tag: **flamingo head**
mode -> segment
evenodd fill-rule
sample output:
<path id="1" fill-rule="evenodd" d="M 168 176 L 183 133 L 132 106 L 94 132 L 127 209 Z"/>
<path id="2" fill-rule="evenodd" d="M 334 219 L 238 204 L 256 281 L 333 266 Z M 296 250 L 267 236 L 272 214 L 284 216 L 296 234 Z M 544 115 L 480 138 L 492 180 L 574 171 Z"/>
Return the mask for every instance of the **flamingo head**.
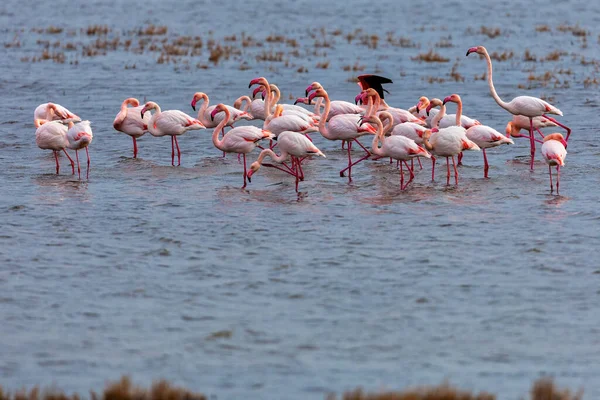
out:
<path id="1" fill-rule="evenodd" d="M 355 98 L 355 104 L 358 104 L 359 100 L 363 105 L 365 97 L 367 96 L 366 91 L 361 91 Z"/>
<path id="2" fill-rule="evenodd" d="M 261 168 L 261 165 L 257 160 L 250 165 L 249 170 L 246 175 L 248 179 L 249 182 L 251 182 L 251 176 L 255 173 Z"/>
<path id="3" fill-rule="evenodd" d="M 196 111 L 196 103 L 202 99 L 206 101 L 208 100 L 208 96 L 204 93 L 200 92 L 196 92 L 193 97 L 192 102 L 191 100 L 191 105 L 194 111 Z"/>
<path id="4" fill-rule="evenodd" d="M 256 84 L 261 85 L 266 87 L 269 86 L 268 81 L 263 77 L 258 77 L 260 78 L 256 78 L 250 81 L 249 86 L 249 88 Z"/>
<path id="5" fill-rule="evenodd" d="M 294 105 L 298 104 L 298 103 L 310 105 L 310 102 L 307 97 L 303 97 L 305 98 L 297 98 L 294 103 Z"/>
<path id="6" fill-rule="evenodd" d="M 311 101 L 316 97 L 320 97 L 327 98 L 328 96 L 327 92 L 323 89 L 317 89 L 317 90 L 310 94 L 308 98 L 310 102 Z"/>
<path id="7" fill-rule="evenodd" d="M 260 86 L 254 89 L 252 94 L 252 98 L 255 98 L 258 93 L 261 92 L 262 92 L 262 98 L 264 101 L 265 95 L 265 91 L 263 87 Z"/>
<path id="8" fill-rule="evenodd" d="M 426 109 L 427 116 L 428 115 L 429 115 L 431 109 L 435 107 L 442 106 L 443 104 L 443 102 L 439 99 L 436 98 L 432 99 Z"/>
<path id="9" fill-rule="evenodd" d="M 321 89 L 323 88 L 321 84 L 318 82 L 314 82 L 305 89 L 305 96 L 308 96 L 310 92 L 311 92 L 315 90 Z"/>
<path id="10" fill-rule="evenodd" d="M 551 140 L 555 140 L 561 143 L 565 148 L 566 150 L 567 146 L 567 143 L 564 138 L 562 134 L 558 133 L 551 133 L 553 134 L 546 135 L 543 140 L 543 142 L 546 142 Z"/>
<path id="11" fill-rule="evenodd" d="M 460 103 L 461 101 L 461 99 L 459 95 L 457 94 L 452 94 L 452 95 L 445 97 L 443 101 L 443 104 L 445 104 L 448 102 Z"/>
<path id="12" fill-rule="evenodd" d="M 415 107 L 416 107 L 417 114 L 421 108 L 422 109 L 423 109 L 427 107 L 430 103 L 429 99 L 425 96 L 421 96 L 419 100 Z"/>
<path id="13" fill-rule="evenodd" d="M 473 47 L 469 48 L 466 54 L 466 56 L 469 56 L 469 54 L 474 53 L 480 54 L 482 55 L 486 53 L 486 50 L 484 46 L 475 46 L 477 47 Z"/>
<path id="14" fill-rule="evenodd" d="M 47 109 L 51 111 L 51 112 L 55 114 L 61 119 L 67 119 L 71 118 L 67 113 L 57 108 L 56 104 L 49 102 L 47 105 Z"/>
<path id="15" fill-rule="evenodd" d="M 45 123 L 49 122 L 48 121 L 44 119 L 34 119 L 34 125 L 37 129 L 38 128 Z"/>
<path id="16" fill-rule="evenodd" d="M 515 137 L 519 137 L 520 128 L 515 124 L 511 121 L 509 122 L 508 122 L 505 129 L 506 135 L 507 137 L 511 137 L 511 136 Z"/>
<path id="17" fill-rule="evenodd" d="M 141 111 L 141 117 L 143 120 L 145 112 L 149 111 L 153 109 L 155 109 L 159 106 L 154 102 L 147 102 L 144 106 Z"/>
<path id="18" fill-rule="evenodd" d="M 227 110 L 225 105 L 222 102 L 215 107 L 211 113 L 211 121 L 214 121 L 214 116 L 220 112 L 224 112 Z"/>
<path id="19" fill-rule="evenodd" d="M 139 102 L 136 98 L 127 98 L 127 99 L 123 101 L 123 105 L 125 106 L 129 105 L 133 107 L 135 107 L 139 106 L 140 103 Z"/>

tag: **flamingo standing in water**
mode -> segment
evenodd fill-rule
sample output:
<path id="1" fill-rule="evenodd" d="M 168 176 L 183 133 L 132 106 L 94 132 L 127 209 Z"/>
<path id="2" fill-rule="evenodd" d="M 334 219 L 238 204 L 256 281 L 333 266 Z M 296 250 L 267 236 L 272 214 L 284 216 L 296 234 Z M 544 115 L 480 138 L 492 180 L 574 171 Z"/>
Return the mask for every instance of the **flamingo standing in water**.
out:
<path id="1" fill-rule="evenodd" d="M 148 130 L 148 126 L 151 116 L 150 114 L 146 114 L 142 117 L 140 114 L 143 107 L 136 98 L 128 98 L 122 102 L 120 111 L 113 122 L 113 126 L 115 130 L 122 132 L 132 137 L 133 141 L 133 158 L 137 158 L 138 149 L 137 146 L 137 139 L 144 135 Z M 129 105 L 133 106 L 130 108 L 127 106 Z"/>
<path id="2" fill-rule="evenodd" d="M 69 146 L 69 142 L 67 138 L 68 127 L 60 121 L 50 121 L 35 119 L 34 124 L 36 127 L 36 143 L 39 148 L 53 150 L 56 163 L 56 174 L 59 174 L 60 164 L 59 166 L 58 153 L 62 150 L 70 162 L 72 167 L 72 172 L 74 175 L 74 162 L 65 150 Z"/>
<path id="3" fill-rule="evenodd" d="M 181 154 L 176 136 L 183 134 L 189 130 L 205 129 L 205 126 L 198 120 L 179 110 L 172 110 L 162 111 L 159 105 L 154 102 L 147 102 L 142 109 L 140 115 L 143 119 L 145 112 L 155 109 L 155 111 L 150 120 L 148 125 L 148 129 L 151 134 L 156 137 L 160 137 L 166 135 L 171 136 L 172 148 L 172 164 L 174 167 L 174 161 L 175 147 L 177 148 L 178 158 L 178 167 L 180 164 L 181 158 Z"/>
<path id="4" fill-rule="evenodd" d="M 551 193 L 553 190 L 552 166 L 556 166 L 557 172 L 556 189 L 558 195 L 559 193 L 560 167 L 563 166 L 567 153 L 566 149 L 567 143 L 561 133 L 555 133 L 545 136 L 541 151 L 543 156 L 548 164 L 549 168 L 550 181 Z"/>
<path id="5" fill-rule="evenodd" d="M 81 118 L 59 104 L 49 102 L 41 104 L 35 109 L 34 114 L 34 120 L 53 121 L 58 120 L 67 123 L 70 121 L 81 121 Z"/>
<path id="6" fill-rule="evenodd" d="M 440 129 L 445 128 L 451 126 L 457 126 L 457 121 L 461 121 L 459 125 L 466 129 L 468 129 L 473 126 L 482 124 L 477 120 L 469 117 L 461 113 L 459 120 L 456 118 L 456 114 L 445 114 L 443 118 L 440 121 L 438 125 Z M 426 114 L 427 107 L 430 103 L 429 99 L 424 96 L 419 99 L 419 101 L 414 109 L 418 110 L 419 114 L 424 113 Z M 433 119 L 437 114 L 438 110 L 432 108 L 429 115 L 425 117 L 426 125 L 432 127 L 431 123 Z"/>
<path id="7" fill-rule="evenodd" d="M 513 115 L 513 119 L 507 123 L 506 130 L 506 136 L 530 138 L 528 136 L 520 133 L 521 130 L 525 130 L 529 131 L 530 127 L 529 118 L 521 115 Z M 542 117 L 533 117 L 533 127 L 543 139 L 544 135 L 540 129 L 550 127 L 555 127 L 559 126 L 555 123 Z"/>
<path id="8" fill-rule="evenodd" d="M 230 117 L 230 112 L 227 106 L 221 103 L 217 105 L 211 113 L 211 118 L 213 118 L 220 112 L 224 112 L 225 116 L 214 130 L 212 136 L 212 140 L 215 147 L 224 152 L 229 153 L 243 154 L 244 172 L 244 184 L 242 188 L 246 188 L 246 174 L 247 170 L 246 155 L 256 148 L 259 141 L 265 139 L 271 139 L 275 137 L 271 132 L 254 126 L 242 126 L 233 128 L 221 139 L 219 139 L 219 133 L 225 126 Z"/>
<path id="9" fill-rule="evenodd" d="M 372 125 L 366 124 L 359 124 L 356 115 L 339 115 L 331 118 L 326 127 L 326 121 L 331 107 L 331 103 L 327 92 L 323 89 L 319 89 L 309 95 L 309 102 L 315 97 L 322 97 L 325 102 L 325 109 L 319 122 L 319 131 L 323 137 L 329 140 L 341 140 L 347 142 L 348 162 L 348 166 L 340 171 L 340 177 L 344 177 L 344 173 L 347 169 L 349 182 L 351 181 L 351 175 L 352 167 L 362 161 L 370 157 L 371 153 L 358 140 L 359 137 L 367 134 L 373 134 L 377 131 Z M 351 155 L 351 150 L 353 141 L 366 151 L 366 155 L 356 161 L 352 162 Z"/>
<path id="10" fill-rule="evenodd" d="M 90 122 L 86 120 L 75 124 L 73 122 L 69 122 L 69 129 L 67 132 L 68 148 L 74 150 L 76 154 L 77 167 L 79 178 L 81 180 L 80 165 L 78 154 L 78 150 L 85 148 L 87 159 L 86 179 L 89 179 L 90 161 L 88 147 L 93 139 L 93 135 Z"/>
<path id="11" fill-rule="evenodd" d="M 414 173 L 411 167 L 408 166 L 407 161 L 412 160 L 416 157 L 422 157 L 431 158 L 431 155 L 424 149 L 419 146 L 411 139 L 399 135 L 387 137 L 384 136 L 385 131 L 380 118 L 387 118 L 392 124 L 393 116 L 386 112 L 381 112 L 379 116 L 371 115 L 360 118 L 365 122 L 373 123 L 377 125 L 377 131 L 372 143 L 372 153 L 380 157 L 389 157 L 397 160 L 400 164 L 400 187 L 403 191 L 411 183 L 414 178 Z M 403 163 L 409 171 L 410 175 L 408 182 L 404 186 L 404 180 Z M 383 145 L 379 148 L 379 142 Z"/>
<path id="12" fill-rule="evenodd" d="M 506 137 L 491 127 L 479 124 L 475 124 L 466 130 L 466 135 L 470 140 L 474 142 L 482 149 L 484 162 L 484 178 L 488 178 L 488 174 L 489 166 L 486 154 L 486 148 L 490 148 L 505 144 L 514 144 L 513 140 Z M 443 104 L 450 102 L 455 102 L 458 106 L 456 116 L 456 124 L 460 123 L 462 112 L 462 102 L 461 97 L 457 94 L 453 94 L 444 99 Z M 459 166 L 460 164 L 460 155 L 462 151 L 459 155 Z"/>
<path id="13" fill-rule="evenodd" d="M 426 149 L 432 153 L 432 180 L 434 180 L 435 165 L 436 159 L 434 156 L 441 156 L 446 157 L 447 163 L 447 185 L 449 184 L 450 174 L 449 158 L 452 157 L 455 179 L 455 183 L 458 184 L 458 173 L 455 162 L 454 156 L 465 150 L 480 150 L 476 144 L 467 138 L 465 129 L 460 126 L 451 126 L 446 128 L 440 129 L 438 127 L 439 122 L 445 114 L 445 105 L 441 100 L 436 98 L 431 100 L 430 104 L 427 108 L 428 113 L 432 107 L 440 106 L 440 110 L 432 121 L 433 129 L 426 131 L 423 135 L 423 143 Z"/>
<path id="14" fill-rule="evenodd" d="M 366 107 L 362 107 L 357 105 L 350 102 L 338 100 L 333 100 L 335 101 L 331 101 L 330 112 L 327 119 L 330 119 L 336 115 L 345 114 L 362 114 L 366 111 Z M 314 82 L 305 89 L 305 96 L 309 96 L 310 93 L 314 91 L 319 89 L 323 89 L 322 85 L 318 82 Z M 321 115 L 321 108 L 323 100 L 322 98 L 319 98 L 315 105 L 315 114 Z M 303 98 L 298 98 L 294 104 L 299 103 L 309 104 L 308 97 Z"/>
<path id="15" fill-rule="evenodd" d="M 563 114 L 561 110 L 542 99 L 530 96 L 519 96 L 507 103 L 502 100 L 497 93 L 494 87 L 492 77 L 492 64 L 491 59 L 485 47 L 481 46 L 469 48 L 466 54 L 467 56 L 472 53 L 476 53 L 485 56 L 487 63 L 487 79 L 491 95 L 498 105 L 514 115 L 521 115 L 529 118 L 529 124 L 531 156 L 530 168 L 533 172 L 534 167 L 535 149 L 535 143 L 533 131 L 533 117 L 542 117 L 553 122 L 567 130 L 567 136 L 564 142 L 567 142 L 571 132 L 571 129 L 545 114 L 552 114 L 562 116 Z"/>
<path id="16" fill-rule="evenodd" d="M 262 165 L 269 167 L 273 167 L 283 171 L 295 177 L 296 181 L 295 184 L 296 192 L 298 192 L 298 185 L 299 181 L 304 180 L 304 175 L 301 164 L 302 159 L 311 156 L 319 156 L 326 157 L 307 137 L 297 132 L 289 131 L 285 131 L 280 133 L 277 139 L 279 148 L 282 152 L 279 156 L 271 149 L 264 149 L 259 155 L 258 160 L 251 164 L 250 169 L 247 174 L 248 181 L 251 181 L 251 176 L 259 170 Z M 284 164 L 284 168 L 269 164 L 263 164 L 263 159 L 268 156 L 275 162 Z M 284 162 L 291 156 L 291 167 L 288 167 Z"/>

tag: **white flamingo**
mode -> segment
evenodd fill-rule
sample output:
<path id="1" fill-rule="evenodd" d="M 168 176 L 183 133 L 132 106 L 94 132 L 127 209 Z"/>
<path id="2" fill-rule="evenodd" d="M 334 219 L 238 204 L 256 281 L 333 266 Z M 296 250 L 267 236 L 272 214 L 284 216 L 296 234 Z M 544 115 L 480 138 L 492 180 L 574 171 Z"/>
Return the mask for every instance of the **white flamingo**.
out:
<path id="1" fill-rule="evenodd" d="M 56 174 L 59 174 L 60 167 L 58 157 L 58 153 L 62 150 L 70 162 L 72 167 L 72 172 L 74 175 L 74 162 L 65 150 L 69 145 L 67 135 L 68 127 L 60 121 L 50 121 L 35 119 L 34 124 L 36 127 L 36 143 L 39 148 L 52 150 L 54 154 L 56 163 Z"/>
<path id="2" fill-rule="evenodd" d="M 89 179 L 90 159 L 88 148 L 93 139 L 93 134 L 90 121 L 86 120 L 75 124 L 73 122 L 69 122 L 69 128 L 67 132 L 68 148 L 74 150 L 75 150 L 78 174 L 81 180 L 80 165 L 78 154 L 78 150 L 85 148 L 87 159 L 86 179 Z"/>
<path id="3" fill-rule="evenodd" d="M 49 121 L 53 121 L 58 120 L 67 123 L 71 121 L 75 122 L 77 121 L 81 121 L 81 118 L 59 104 L 50 102 L 44 103 L 37 106 L 34 112 L 34 120 Z"/>
<path id="4" fill-rule="evenodd" d="M 115 130 L 122 132 L 132 137 L 133 143 L 133 158 L 137 158 L 138 149 L 137 146 L 137 139 L 145 134 L 148 130 L 148 126 L 151 116 L 150 114 L 146 114 L 142 117 L 140 114 L 143 107 L 140 104 L 138 100 L 134 98 L 128 98 L 122 102 L 120 111 L 113 122 L 113 126 Z M 132 105 L 131 109 L 128 105 Z"/>
<path id="5" fill-rule="evenodd" d="M 542 154 L 549 167 L 551 193 L 553 190 L 552 166 L 556 166 L 557 172 L 557 178 L 556 185 L 557 195 L 559 192 L 560 167 L 565 165 L 565 160 L 567 153 L 566 149 L 567 145 L 566 141 L 560 133 L 553 133 L 545 137 L 542 146 Z"/>
<path id="6" fill-rule="evenodd" d="M 171 136 L 172 148 L 172 164 L 174 167 L 174 161 L 175 147 L 177 148 L 178 158 L 178 166 L 180 165 L 181 159 L 181 154 L 177 139 L 177 136 L 181 135 L 190 130 L 205 129 L 205 126 L 198 120 L 179 110 L 172 110 L 162 111 L 159 105 L 154 102 L 147 102 L 142 109 L 140 115 L 142 119 L 146 111 L 155 110 L 148 124 L 148 129 L 151 134 L 156 137 L 167 136 Z"/>

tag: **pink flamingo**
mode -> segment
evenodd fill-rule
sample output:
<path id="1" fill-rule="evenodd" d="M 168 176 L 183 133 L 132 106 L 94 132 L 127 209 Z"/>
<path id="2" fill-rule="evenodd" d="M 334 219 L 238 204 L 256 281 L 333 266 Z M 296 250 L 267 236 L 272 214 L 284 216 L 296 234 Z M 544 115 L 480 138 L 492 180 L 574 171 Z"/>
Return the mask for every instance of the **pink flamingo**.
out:
<path id="1" fill-rule="evenodd" d="M 311 156 L 319 156 L 326 157 L 307 137 L 299 133 L 291 131 L 285 131 L 280 133 L 277 139 L 279 148 L 282 152 L 279 156 L 270 149 L 264 149 L 259 155 L 258 160 L 251 164 L 250 169 L 247 174 L 248 181 L 251 181 L 251 176 L 259 170 L 262 165 L 269 167 L 273 167 L 283 171 L 295 177 L 296 181 L 295 184 L 296 192 L 298 192 L 298 185 L 299 181 L 304 180 L 304 175 L 301 164 L 302 159 Z M 268 156 L 275 162 L 284 164 L 285 169 L 271 164 L 263 164 L 263 159 Z M 288 167 L 284 162 L 291 156 L 291 167 Z"/>
<path id="2" fill-rule="evenodd" d="M 50 121 L 35 119 L 34 124 L 36 127 L 36 143 L 39 148 L 53 150 L 56 163 L 56 174 L 59 174 L 60 164 L 59 166 L 58 153 L 62 150 L 70 162 L 72 167 L 72 172 L 74 175 L 74 162 L 65 150 L 69 145 L 67 134 L 68 128 L 60 121 Z"/>
<path id="3" fill-rule="evenodd" d="M 179 110 L 168 110 L 163 112 L 157 103 L 153 102 L 147 102 L 142 109 L 140 114 L 143 119 L 145 112 L 155 109 L 155 111 L 150 120 L 148 125 L 148 129 L 151 134 L 156 137 L 160 137 L 166 135 L 171 136 L 172 148 L 172 164 L 174 167 L 174 161 L 175 147 L 177 148 L 178 158 L 178 167 L 180 164 L 181 158 L 181 154 L 177 139 L 177 136 L 183 134 L 189 130 L 205 129 L 205 126 L 198 120 Z"/>
<path id="4" fill-rule="evenodd" d="M 393 127 L 391 134 L 393 136 L 403 136 L 412 140 L 418 145 L 423 145 L 423 134 L 428 130 L 424 126 L 417 124 L 407 122 L 405 123 L 399 124 Z M 420 168 L 422 169 L 420 158 L 417 158 Z M 411 159 L 411 166 L 412 168 L 413 159 Z"/>
<path id="5" fill-rule="evenodd" d="M 480 150 L 477 145 L 466 137 L 466 130 L 460 126 L 452 126 L 438 130 L 438 124 L 445 113 L 445 106 L 441 100 L 436 98 L 431 100 L 430 104 L 427 108 L 428 113 L 432 107 L 440 106 L 440 110 L 432 122 L 434 127 L 423 134 L 423 143 L 426 149 L 432 153 L 432 180 L 434 180 L 435 164 L 436 159 L 435 156 L 441 156 L 446 157 L 447 163 L 447 185 L 449 184 L 450 174 L 449 158 L 452 157 L 455 179 L 455 183 L 458 184 L 458 173 L 455 162 L 454 156 L 465 150 Z"/>
<path id="6" fill-rule="evenodd" d="M 457 121 L 461 121 L 459 125 L 466 129 L 468 129 L 473 126 L 482 124 L 477 120 L 469 117 L 461 113 L 459 119 L 456 118 L 456 114 L 447 114 L 440 120 L 439 124 L 439 128 L 445 128 L 451 126 L 457 126 Z M 422 113 L 426 113 L 426 109 L 430 102 L 427 97 L 424 96 L 420 98 L 418 103 L 415 109 L 419 111 L 419 115 Z M 426 125 L 430 127 L 433 119 L 437 114 L 438 110 L 432 108 L 429 115 L 425 117 Z"/>
<path id="7" fill-rule="evenodd" d="M 49 102 L 41 104 L 35 109 L 34 114 L 34 120 L 41 120 L 50 121 L 59 120 L 67 124 L 70 121 L 81 121 L 81 118 L 74 114 L 64 107 L 58 104 Z"/>
<path id="8" fill-rule="evenodd" d="M 69 129 L 67 132 L 68 148 L 74 150 L 76 154 L 77 167 L 79 178 L 81 180 L 80 165 L 78 154 L 78 150 L 85 148 L 87 159 L 86 179 L 89 179 L 90 161 L 88 147 L 91 143 L 93 139 L 93 135 L 90 122 L 86 120 L 75 124 L 73 122 L 69 122 Z"/>
<path id="9" fill-rule="evenodd" d="M 427 151 L 416 144 L 413 140 L 403 136 L 395 136 L 385 137 L 383 125 L 380 118 L 386 118 L 391 121 L 394 118 L 388 112 L 382 112 L 377 116 L 373 115 L 362 117 L 362 121 L 377 124 L 377 131 L 372 143 L 372 153 L 380 157 L 389 157 L 397 160 L 400 164 L 400 187 L 403 191 L 411 183 L 414 178 L 414 174 L 412 168 L 408 166 L 407 161 L 412 160 L 417 157 L 422 157 L 431 158 L 431 156 Z M 404 186 L 404 182 L 403 163 L 409 171 L 410 175 L 408 182 Z M 379 148 L 379 142 L 383 145 Z"/>
<path id="10" fill-rule="evenodd" d="M 466 135 L 470 140 L 474 142 L 482 149 L 484 162 L 484 178 L 488 178 L 488 174 L 489 166 L 486 154 L 486 148 L 490 148 L 505 144 L 514 144 L 513 140 L 504 136 L 494 129 L 488 126 L 476 124 L 466 130 Z M 462 112 L 462 102 L 461 97 L 457 94 L 453 94 L 444 99 L 443 103 L 452 102 L 456 103 L 458 106 L 455 123 L 458 124 L 460 120 Z M 459 155 L 459 165 L 462 164 L 460 163 L 462 152 Z"/>
<path id="11" fill-rule="evenodd" d="M 316 97 L 320 97 L 324 98 L 325 104 L 325 109 L 319 122 L 319 131 L 323 137 L 329 140 L 341 140 L 347 142 L 348 162 L 348 166 L 344 169 L 340 171 L 340 177 L 344 177 L 344 172 L 348 170 L 349 183 L 351 180 L 351 175 L 352 167 L 362 161 L 370 157 L 371 153 L 358 140 L 359 137 L 367 134 L 372 134 L 377 131 L 372 125 L 366 124 L 359 124 L 356 115 L 350 115 L 349 119 L 346 115 L 339 115 L 331 118 L 326 127 L 326 122 L 331 106 L 330 100 L 327 92 L 323 89 L 319 89 L 309 95 L 309 101 Z M 351 155 L 352 142 L 357 143 L 367 154 L 355 162 L 352 162 Z"/>
<path id="12" fill-rule="evenodd" d="M 571 132 L 571 129 L 545 114 L 552 114 L 562 116 L 563 114 L 561 110 L 547 102 L 539 98 L 528 96 L 519 96 L 507 103 L 502 100 L 497 93 L 494 87 L 492 77 L 492 64 L 491 59 L 485 47 L 481 46 L 468 48 L 467 56 L 472 53 L 476 53 L 485 56 L 487 63 L 487 79 L 490 91 L 492 96 L 498 105 L 514 115 L 521 115 L 529 118 L 529 123 L 531 155 L 530 169 L 534 170 L 535 144 L 533 130 L 533 117 L 542 117 L 553 122 L 567 130 L 567 136 L 564 142 L 567 142 Z"/>
<path id="13" fill-rule="evenodd" d="M 567 153 L 566 149 L 567 145 L 566 141 L 560 133 L 555 133 L 548 135 L 544 138 L 541 150 L 543 156 L 548 164 L 549 168 L 550 181 L 551 193 L 553 190 L 552 166 L 556 166 L 557 172 L 556 189 L 558 195 L 559 193 L 560 167 L 563 166 Z"/>
<path id="14" fill-rule="evenodd" d="M 525 130 L 529 131 L 530 127 L 529 118 L 521 115 L 513 115 L 512 121 L 508 122 L 506 128 L 506 132 L 507 136 L 529 138 L 529 136 L 521 134 L 520 133 L 521 130 Z M 533 117 L 533 127 L 543 139 L 544 135 L 540 129 L 550 127 L 555 127 L 559 126 L 555 123 L 542 117 Z M 535 140 L 541 143 L 541 141 Z"/>
<path id="15" fill-rule="evenodd" d="M 133 158 L 137 158 L 138 149 L 137 146 L 137 139 L 145 134 L 148 130 L 148 124 L 151 117 L 149 114 L 142 117 L 140 115 L 143 106 L 140 106 L 138 100 L 134 98 L 128 98 L 122 102 L 120 111 L 113 122 L 113 126 L 115 130 L 122 132 L 132 137 L 133 141 Z M 126 107 L 129 105 L 133 106 L 130 108 Z"/>
<path id="16" fill-rule="evenodd" d="M 243 154 L 244 172 L 244 184 L 242 188 L 246 188 L 246 173 L 247 169 L 246 159 L 246 155 L 256 148 L 259 141 L 265 139 L 271 139 L 275 136 L 270 132 L 254 126 L 242 126 L 233 128 L 221 139 L 219 139 L 219 133 L 224 127 L 230 117 L 230 112 L 227 106 L 221 103 L 216 106 L 211 113 L 211 118 L 213 118 L 220 112 L 224 112 L 225 116 L 214 130 L 212 136 L 212 140 L 215 147 L 224 152 L 229 153 Z"/>

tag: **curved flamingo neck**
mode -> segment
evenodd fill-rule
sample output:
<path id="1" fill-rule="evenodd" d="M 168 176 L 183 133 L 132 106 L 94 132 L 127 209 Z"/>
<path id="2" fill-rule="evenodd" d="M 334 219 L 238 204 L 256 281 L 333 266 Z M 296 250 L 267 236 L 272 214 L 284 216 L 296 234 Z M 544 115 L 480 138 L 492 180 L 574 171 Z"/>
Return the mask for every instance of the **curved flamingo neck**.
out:
<path id="1" fill-rule="evenodd" d="M 199 111 L 198 112 L 198 119 L 205 125 L 209 125 L 208 120 L 206 116 L 206 111 L 209 105 L 209 99 L 208 95 L 204 94 L 203 94 L 201 98 L 203 101 L 202 105 Z"/>
<path id="2" fill-rule="evenodd" d="M 374 154 L 381 156 L 385 155 L 383 151 L 378 147 L 379 143 L 378 143 L 381 139 L 382 146 L 384 141 L 384 132 L 383 125 L 380 118 L 376 117 L 374 122 L 377 126 L 377 130 L 374 136 L 375 136 L 372 143 L 372 150 Z M 388 120 L 392 117 L 389 113 L 385 113 Z"/>
<path id="3" fill-rule="evenodd" d="M 461 122 L 462 114 L 462 100 L 459 98 L 457 102 L 456 122 L 457 127 L 458 126 L 462 126 Z"/>
<path id="4" fill-rule="evenodd" d="M 330 135 L 330 131 L 328 129 L 326 125 L 326 121 L 330 111 L 331 103 L 326 91 L 322 97 L 325 104 L 325 108 L 320 118 L 319 123 L 319 131 L 324 138 L 331 140 L 335 139 Z"/>
<path id="5" fill-rule="evenodd" d="M 486 59 L 487 65 L 487 75 L 488 73 L 487 79 L 491 95 L 494 99 L 498 105 L 510 112 L 508 104 L 502 100 L 499 96 L 496 91 L 493 82 L 492 69 L 492 61 L 486 49 L 484 55 Z"/>
<path id="6" fill-rule="evenodd" d="M 323 103 L 323 98 L 319 97 L 316 102 L 315 107 L 315 111 L 314 111 L 316 115 L 321 116 L 321 107 Z"/>
<path id="7" fill-rule="evenodd" d="M 386 122 L 383 126 L 382 132 L 382 136 L 386 135 L 389 131 L 390 132 L 393 126 L 393 117 L 390 113 L 386 111 L 382 111 L 379 115 L 379 120 L 384 120 L 384 118 Z"/>
<path id="8" fill-rule="evenodd" d="M 440 105 L 440 110 L 433 119 L 431 124 L 432 128 L 439 128 L 439 123 L 441 119 L 445 116 L 446 108 L 444 104 Z M 457 114 L 458 116 L 458 111 Z"/>
<path id="9" fill-rule="evenodd" d="M 238 97 L 234 103 L 234 107 L 239 109 L 243 112 L 247 112 L 248 109 L 252 101 L 249 96 L 245 95 Z"/>
<path id="10" fill-rule="evenodd" d="M 221 109 L 225 114 L 225 116 L 213 131 L 212 138 L 213 144 L 220 150 L 225 151 L 223 144 L 224 140 L 224 139 L 219 140 L 219 133 L 222 131 L 229 120 L 230 116 L 230 113 L 226 106 Z"/>
<path id="11" fill-rule="evenodd" d="M 272 106 L 277 104 L 281 97 L 281 92 L 279 88 L 276 85 L 273 84 L 269 85 L 271 89 L 269 92 L 272 93 L 273 97 L 271 105 Z"/>
<path id="12" fill-rule="evenodd" d="M 270 86 L 267 82 L 263 84 L 263 86 L 266 91 L 267 95 L 265 97 L 264 102 L 265 112 L 264 110 L 265 116 L 265 121 L 271 114 L 271 103 L 272 95 L 270 87 Z"/>
<path id="13" fill-rule="evenodd" d="M 278 163 L 282 163 L 283 162 L 287 159 L 288 153 L 282 150 L 281 155 L 278 156 L 273 150 L 269 149 L 265 149 L 263 150 L 262 150 L 257 159 L 257 163 L 262 165 L 264 158 L 268 156 L 269 157 L 274 161 Z"/>

